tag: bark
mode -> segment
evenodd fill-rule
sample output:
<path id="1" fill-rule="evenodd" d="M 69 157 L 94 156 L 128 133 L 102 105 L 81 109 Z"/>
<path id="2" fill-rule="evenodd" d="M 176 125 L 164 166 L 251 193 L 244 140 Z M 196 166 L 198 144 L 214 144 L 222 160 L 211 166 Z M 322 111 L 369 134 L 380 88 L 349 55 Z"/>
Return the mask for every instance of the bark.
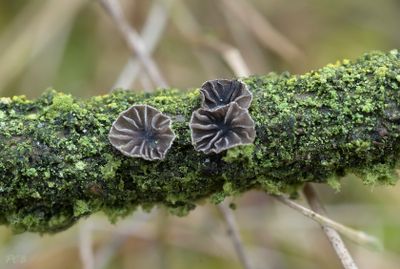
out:
<path id="1" fill-rule="evenodd" d="M 44 233 L 60 231 L 70 226 L 80 218 L 99 211 L 105 212 L 112 220 L 130 213 L 138 206 L 146 208 L 162 204 L 175 214 L 184 215 L 201 199 L 208 198 L 215 203 L 222 201 L 226 196 L 240 194 L 247 190 L 257 188 L 270 193 L 293 192 L 306 182 L 336 183 L 345 173 L 356 173 L 367 184 L 394 183 L 396 162 L 398 158 L 400 146 L 400 54 L 395 50 L 387 53 L 371 52 L 354 61 L 345 60 L 299 76 L 286 73 L 242 78 L 253 94 L 254 98 L 249 111 L 256 124 L 257 137 L 253 145 L 231 149 L 220 154 L 206 155 L 195 151 L 191 144 L 188 123 L 192 112 L 200 106 L 200 98 L 198 89 L 186 91 L 171 89 L 160 90 L 153 94 L 116 91 L 111 94 L 83 100 L 52 90 L 46 92 L 36 100 L 28 100 L 23 97 L 0 98 L 0 223 L 10 225 L 16 232 L 29 231 Z M 147 161 L 136 158 L 128 158 L 113 149 L 107 138 L 108 131 L 118 114 L 133 104 L 148 104 L 171 116 L 174 130 L 177 136 L 164 161 Z"/>

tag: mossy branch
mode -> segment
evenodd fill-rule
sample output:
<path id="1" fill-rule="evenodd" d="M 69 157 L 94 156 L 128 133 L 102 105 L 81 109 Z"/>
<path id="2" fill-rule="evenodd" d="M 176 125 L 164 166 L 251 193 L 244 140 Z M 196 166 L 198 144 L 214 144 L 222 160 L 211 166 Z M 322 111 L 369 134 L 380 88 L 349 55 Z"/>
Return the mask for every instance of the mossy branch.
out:
<path id="1" fill-rule="evenodd" d="M 33 101 L 18 97 L 0 99 L 0 223 L 9 225 L 16 231 L 53 232 L 65 229 L 82 217 L 98 211 L 103 211 L 113 219 L 128 214 L 138 206 L 147 208 L 157 204 L 163 204 L 176 214 L 186 214 L 200 199 L 210 198 L 212 202 L 220 202 L 227 196 L 238 194 L 250 189 L 257 188 L 272 193 L 293 192 L 305 182 L 335 182 L 342 176 L 349 172 L 359 175 L 366 184 L 395 182 L 395 168 L 400 149 L 400 53 L 393 51 L 388 53 L 372 52 L 353 62 L 346 60 L 300 76 L 270 74 L 266 76 L 255 76 L 242 79 L 255 97 L 249 110 L 256 124 L 257 137 L 254 145 L 231 149 L 219 155 L 205 155 L 195 151 L 191 143 L 188 122 L 192 113 L 200 104 L 199 90 L 183 92 L 175 89 L 160 90 L 153 94 L 116 91 L 111 94 L 82 100 L 52 90 Z M 171 116 L 177 137 L 165 160 L 151 162 L 136 158 L 125 157 L 111 146 L 107 138 L 111 124 L 120 112 L 133 104 L 148 104 Z"/>

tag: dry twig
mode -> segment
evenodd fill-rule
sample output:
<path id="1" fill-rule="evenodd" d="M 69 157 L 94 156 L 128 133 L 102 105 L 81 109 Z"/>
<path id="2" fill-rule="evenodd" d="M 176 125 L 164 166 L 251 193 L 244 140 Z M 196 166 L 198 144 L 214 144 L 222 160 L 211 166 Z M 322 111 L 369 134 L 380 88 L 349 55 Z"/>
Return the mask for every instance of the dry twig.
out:
<path id="1" fill-rule="evenodd" d="M 286 37 L 273 27 L 271 23 L 256 10 L 249 2 L 240 0 L 222 0 L 222 4 L 232 12 L 244 25 L 248 27 L 251 32 L 258 38 L 261 43 L 287 61 L 292 62 L 295 60 L 300 60 L 304 59 L 304 56 L 300 49 L 296 46 Z"/>
<path id="2" fill-rule="evenodd" d="M 129 240 L 133 236 L 138 235 L 146 224 L 152 219 L 154 218 L 154 211 L 149 213 L 136 213 L 133 218 L 133 221 L 130 223 L 128 228 L 123 227 L 124 229 L 116 229 L 112 230 L 113 235 L 110 241 L 105 244 L 96 252 L 95 257 L 95 261 L 96 269 L 106 269 L 109 265 L 110 262 L 115 254 L 125 242 Z M 122 233 L 121 230 L 125 230 Z M 101 231 L 104 232 L 104 230 Z"/>
<path id="3" fill-rule="evenodd" d="M 250 261 L 248 257 L 245 252 L 242 241 L 241 240 L 239 232 L 235 218 L 231 210 L 223 203 L 217 206 L 222 215 L 227 227 L 228 236 L 231 238 L 235 251 L 244 269 L 249 269 L 253 268 L 250 265 Z"/>
<path id="4" fill-rule="evenodd" d="M 46 1 L 40 9 L 36 9 L 37 3 L 30 3 L 15 20 L 11 29 L 12 31 L 0 36 L 0 45 L 1 49 L 0 56 L 0 94 L 10 82 L 25 70 L 27 66 L 40 56 L 49 46 L 55 42 L 59 42 L 68 32 L 73 22 L 75 17 L 87 1 L 85 0 L 72 0 L 63 2 L 55 1 Z M 8 40 L 13 42 L 5 47 L 2 43 Z"/>
<path id="5" fill-rule="evenodd" d="M 380 244 L 378 239 L 361 231 L 358 231 L 349 227 L 348 227 L 322 215 L 318 212 L 309 209 L 285 197 L 281 196 L 272 196 L 276 199 L 286 205 L 299 212 L 305 216 L 310 218 L 315 221 L 321 225 L 333 228 L 334 229 L 354 242 L 361 245 L 365 245 L 374 247 L 379 249 Z"/>
<path id="6" fill-rule="evenodd" d="M 118 0 L 99 0 L 105 9 L 109 14 L 128 45 L 132 52 L 136 53 L 137 57 L 138 57 L 151 78 L 153 82 L 162 87 L 166 87 L 167 83 L 161 74 L 156 64 L 149 54 L 146 48 L 145 44 L 140 36 L 129 24 L 125 18 Z"/>
<path id="7" fill-rule="evenodd" d="M 157 45 L 160 40 L 168 21 L 171 2 L 175 0 L 171 0 L 167 3 L 162 3 L 158 0 L 154 0 L 150 11 L 142 30 L 141 35 L 146 48 L 147 48 L 149 55 L 153 52 Z M 119 88 L 128 89 L 133 84 L 137 77 L 140 73 L 141 68 L 140 61 L 136 60 L 138 59 L 132 55 L 124 67 L 119 76 L 112 89 Z M 150 87 L 145 87 L 145 89 L 150 89 Z M 140 80 L 142 76 L 141 74 Z"/>
<path id="8" fill-rule="evenodd" d="M 86 221 L 80 228 L 79 241 L 79 248 L 82 265 L 83 269 L 94 269 L 95 262 L 94 255 L 92 247 L 92 225 L 90 221 Z"/>
<path id="9" fill-rule="evenodd" d="M 175 15 L 173 18 L 176 25 L 181 33 L 191 42 L 196 45 L 199 45 L 213 50 L 220 54 L 224 60 L 228 65 L 237 77 L 247 76 L 251 74 L 251 72 L 241 53 L 237 48 L 218 39 L 208 37 L 203 34 L 199 22 L 195 18 L 190 10 L 183 1 L 176 1 L 180 4 L 175 6 Z"/>
<path id="10" fill-rule="evenodd" d="M 326 235 L 342 264 L 344 269 L 356 269 L 358 268 L 353 259 L 351 255 L 337 231 L 331 226 L 324 224 L 320 223 L 322 229 Z M 306 198 L 309 204 L 314 211 L 320 214 L 325 214 L 325 210 L 322 204 L 319 200 L 316 192 L 311 184 L 306 184 L 303 190 Z M 350 229 L 339 224 L 337 228 L 341 229 L 346 228 L 344 231 L 348 231 Z M 370 237 L 361 232 L 357 232 L 357 235 L 365 236 Z M 374 239 L 373 237 L 369 239 Z"/>

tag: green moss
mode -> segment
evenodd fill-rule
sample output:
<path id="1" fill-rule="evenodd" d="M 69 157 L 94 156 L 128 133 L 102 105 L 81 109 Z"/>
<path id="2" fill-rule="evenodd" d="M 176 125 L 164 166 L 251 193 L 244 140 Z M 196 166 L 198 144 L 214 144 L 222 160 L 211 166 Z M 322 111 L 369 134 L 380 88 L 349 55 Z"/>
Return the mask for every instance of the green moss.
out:
<path id="1" fill-rule="evenodd" d="M 333 189 L 337 192 L 339 192 L 341 188 L 341 186 L 340 177 L 339 177 L 336 175 L 333 176 L 328 178 L 327 180 L 327 184 Z"/>
<path id="2" fill-rule="evenodd" d="M 77 200 L 74 205 L 74 209 L 73 207 L 74 212 L 74 214 L 73 212 L 74 217 L 78 217 L 86 215 L 90 212 L 91 212 L 90 207 L 87 202 L 86 202 L 82 200 Z"/>
<path id="3" fill-rule="evenodd" d="M 361 178 L 364 184 L 369 185 L 375 185 L 376 183 L 377 182 L 384 183 L 388 185 L 393 185 L 395 184 L 397 180 L 397 176 L 396 172 L 393 168 L 393 167 L 394 166 L 389 163 L 375 163 L 377 164 L 372 164 L 371 166 L 364 169 L 355 169 L 353 172 Z"/>
<path id="4" fill-rule="evenodd" d="M 253 159 L 254 149 L 255 151 L 255 145 L 244 145 L 242 146 L 238 146 L 227 150 L 226 154 L 223 158 L 224 161 L 228 163 L 233 163 L 231 162 L 239 161 L 251 163 Z"/>
<path id="5" fill-rule="evenodd" d="M 79 110 L 79 105 L 75 103 L 74 99 L 71 95 L 67 95 L 62 93 L 54 92 L 54 95 L 52 101 L 52 105 L 48 106 L 46 110 L 48 119 L 49 118 L 54 118 L 59 115 L 63 113 L 69 113 L 74 111 Z M 48 90 L 51 91 L 53 90 Z"/>
<path id="6" fill-rule="evenodd" d="M 114 160 L 112 159 L 112 155 L 108 154 L 107 154 L 104 156 L 106 160 L 108 160 L 106 164 L 100 168 L 100 170 L 102 177 L 106 180 L 112 180 L 114 177 L 115 179 L 116 172 L 120 166 L 121 165 L 121 161 L 119 160 Z"/>
<path id="7" fill-rule="evenodd" d="M 200 106 L 199 90 L 195 89 L 186 93 L 173 89 L 160 90 L 152 94 L 118 90 L 109 95 L 99 96 L 86 100 L 80 100 L 50 89 L 35 101 L 29 100 L 22 96 L 0 99 L 0 222 L 10 226 L 16 231 L 55 232 L 68 228 L 80 218 L 102 210 L 114 221 L 127 215 L 140 206 L 148 209 L 160 204 L 176 215 L 185 215 L 200 201 L 207 199 L 219 204 L 226 196 L 238 195 L 250 189 L 258 189 L 275 194 L 287 193 L 293 195 L 306 182 L 321 182 L 338 189 L 340 179 L 347 173 L 358 174 L 365 184 L 394 184 L 395 170 L 400 151 L 400 56 L 396 50 L 389 53 L 372 52 L 355 61 L 344 60 L 303 75 L 273 74 L 243 78 L 254 97 L 249 111 L 256 124 L 257 137 L 253 145 L 237 147 L 217 155 L 205 155 L 195 151 L 191 143 L 188 123 L 193 111 Z M 172 127 L 177 137 L 165 160 L 152 162 L 136 158 L 127 158 L 111 146 L 107 138 L 110 127 L 118 114 L 134 104 L 147 104 L 155 107 L 170 116 L 173 121 Z"/>
<path id="8" fill-rule="evenodd" d="M 75 165 L 75 169 L 78 170 L 84 170 L 86 166 L 86 165 L 87 164 L 82 161 L 78 161 Z"/>
<path id="9" fill-rule="evenodd" d="M 34 168 L 31 168 L 27 169 L 25 173 L 26 175 L 26 176 L 30 177 L 34 177 L 38 175 L 37 170 Z"/>

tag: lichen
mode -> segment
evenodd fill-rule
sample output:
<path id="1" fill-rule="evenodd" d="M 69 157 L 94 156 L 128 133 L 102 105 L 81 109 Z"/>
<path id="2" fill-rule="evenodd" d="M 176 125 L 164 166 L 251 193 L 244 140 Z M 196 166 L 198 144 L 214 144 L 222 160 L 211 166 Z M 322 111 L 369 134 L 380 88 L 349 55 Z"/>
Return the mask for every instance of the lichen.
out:
<path id="1" fill-rule="evenodd" d="M 247 162 L 247 165 L 251 167 L 255 148 L 254 144 L 249 144 L 251 145 L 243 145 L 236 147 L 228 149 L 225 156 L 223 157 L 223 161 L 228 162 L 226 163 L 231 163 L 236 161 Z"/>
<path id="2" fill-rule="evenodd" d="M 388 53 L 372 52 L 355 61 L 345 60 L 302 75 L 274 74 L 242 78 L 254 96 L 249 111 L 256 124 L 256 139 L 251 146 L 230 149 L 219 154 L 207 155 L 194 150 L 190 138 L 189 120 L 193 111 L 200 106 L 201 99 L 198 89 L 185 92 L 174 89 L 160 90 L 152 94 L 118 90 L 110 94 L 82 100 L 49 89 L 36 100 L 29 100 L 22 96 L 0 98 L 0 223 L 8 225 L 16 232 L 30 231 L 44 233 L 58 232 L 71 226 L 80 218 L 102 210 L 114 221 L 130 213 L 139 206 L 148 209 L 156 205 L 163 205 L 174 214 L 185 215 L 200 201 L 208 198 L 215 203 L 221 202 L 226 196 L 237 195 L 254 188 L 275 194 L 286 193 L 293 195 L 306 182 L 319 182 L 337 186 L 340 178 L 347 173 L 355 173 L 367 184 L 394 184 L 395 170 L 400 151 L 400 55 L 396 50 Z M 170 117 L 176 138 L 165 160 L 153 162 L 124 156 L 110 145 L 107 136 L 112 123 L 119 114 L 134 104 L 145 104 L 155 107 Z"/>

